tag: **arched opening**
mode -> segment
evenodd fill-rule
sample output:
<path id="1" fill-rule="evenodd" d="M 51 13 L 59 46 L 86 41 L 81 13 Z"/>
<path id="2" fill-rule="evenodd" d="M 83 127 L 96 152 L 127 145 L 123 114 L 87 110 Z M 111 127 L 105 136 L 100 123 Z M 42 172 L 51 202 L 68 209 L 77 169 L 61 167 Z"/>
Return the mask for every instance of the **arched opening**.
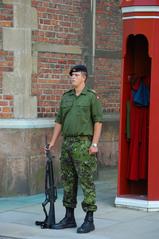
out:
<path id="1" fill-rule="evenodd" d="M 121 142 L 121 166 L 120 170 L 121 178 L 121 182 L 125 186 L 121 186 L 121 194 L 141 195 L 146 196 L 147 194 L 148 163 L 148 155 L 149 133 L 149 115 L 150 93 L 150 89 L 151 63 L 151 59 L 148 53 L 148 42 L 146 37 L 141 34 L 136 35 L 129 35 L 127 41 L 126 54 L 124 58 L 123 79 L 123 87 L 122 106 L 123 110 L 122 123 Z"/>

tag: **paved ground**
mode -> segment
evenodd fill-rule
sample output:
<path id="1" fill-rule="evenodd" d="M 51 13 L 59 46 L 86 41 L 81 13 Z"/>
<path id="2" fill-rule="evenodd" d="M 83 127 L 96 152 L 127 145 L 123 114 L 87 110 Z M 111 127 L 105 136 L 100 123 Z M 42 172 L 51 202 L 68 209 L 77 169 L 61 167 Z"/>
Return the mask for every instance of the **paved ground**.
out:
<path id="1" fill-rule="evenodd" d="M 52 238 L 59 239 L 57 238 L 68 239 L 80 239 L 84 238 L 91 239 L 143 239 L 159 239 L 159 212 L 148 212 L 119 208 L 115 208 L 114 203 L 116 192 L 116 179 L 117 173 L 116 169 L 108 169 L 103 171 L 104 173 L 104 179 L 102 176 L 102 180 L 96 182 L 98 211 L 95 214 L 95 221 L 96 231 L 86 234 L 77 234 L 75 229 L 56 230 L 46 229 L 42 229 L 33 224 L 37 220 L 43 220 L 44 216 L 41 203 L 44 199 L 44 195 L 42 194 L 31 196 L 20 197 L 0 198 L 0 239 L 48 239 Z M 62 205 L 62 190 L 58 189 L 58 198 L 55 205 L 56 211 L 56 220 L 57 222 L 64 216 L 64 209 Z M 80 202 L 82 201 L 82 194 L 80 189 L 78 199 L 79 203 L 75 213 L 78 226 L 83 222 L 84 214 L 80 206 Z"/>

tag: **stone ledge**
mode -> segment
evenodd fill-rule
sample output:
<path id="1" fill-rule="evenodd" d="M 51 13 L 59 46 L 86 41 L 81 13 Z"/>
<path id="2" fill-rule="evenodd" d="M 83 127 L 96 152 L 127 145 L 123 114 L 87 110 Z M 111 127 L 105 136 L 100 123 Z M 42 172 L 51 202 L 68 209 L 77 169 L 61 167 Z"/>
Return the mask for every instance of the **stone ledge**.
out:
<path id="1" fill-rule="evenodd" d="M 120 113 L 116 112 L 112 112 L 114 113 L 104 113 L 104 117 L 102 118 L 104 118 L 104 122 L 110 122 L 119 121 L 120 119 Z"/>
<path id="2" fill-rule="evenodd" d="M 0 119 L 0 128 L 4 128 L 8 129 L 12 128 L 16 129 L 35 128 L 47 128 L 54 127 L 55 121 L 55 119 L 53 118 L 37 118 L 35 119 Z M 104 122 L 110 122 L 119 121 L 119 113 L 106 113 L 108 114 L 104 114 Z"/>
<path id="3" fill-rule="evenodd" d="M 55 120 L 53 119 L 46 118 L 42 119 L 0 119 L 0 128 L 10 129 L 14 128 L 12 129 L 19 129 L 36 128 L 50 128 L 54 126 Z"/>
<path id="4" fill-rule="evenodd" d="M 3 0 L 1 1 L 5 4 L 20 4 L 27 5 L 31 5 L 31 0 L 24 0 L 26 1 L 18 0 Z"/>

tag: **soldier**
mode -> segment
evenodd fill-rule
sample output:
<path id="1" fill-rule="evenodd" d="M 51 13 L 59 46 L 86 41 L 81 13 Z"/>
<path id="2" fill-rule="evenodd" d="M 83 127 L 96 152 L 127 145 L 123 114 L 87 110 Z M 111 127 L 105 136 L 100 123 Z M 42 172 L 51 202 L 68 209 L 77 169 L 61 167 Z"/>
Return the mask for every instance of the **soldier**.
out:
<path id="1" fill-rule="evenodd" d="M 78 181 L 79 181 L 83 192 L 84 198 L 82 203 L 82 207 L 86 214 L 83 224 L 77 229 L 77 233 L 86 233 L 94 230 L 95 228 L 93 220 L 93 214 L 97 209 L 95 187 L 93 180 L 93 175 L 96 169 L 96 154 L 98 151 L 98 142 L 100 137 L 102 125 L 102 110 L 99 98 L 94 91 L 86 87 L 87 73 L 87 68 L 83 65 L 75 65 L 70 71 L 71 81 L 73 88 L 65 93 L 62 98 L 59 111 L 56 118 L 54 132 L 48 149 L 52 149 L 55 147 L 55 143 L 61 133 L 63 136 L 63 142 L 61 152 L 61 176 L 64 189 L 63 204 L 66 209 L 65 217 L 58 223 L 53 226 L 53 229 L 57 229 L 72 228 L 77 226 L 74 215 L 74 209 L 77 203 L 77 191 Z"/>

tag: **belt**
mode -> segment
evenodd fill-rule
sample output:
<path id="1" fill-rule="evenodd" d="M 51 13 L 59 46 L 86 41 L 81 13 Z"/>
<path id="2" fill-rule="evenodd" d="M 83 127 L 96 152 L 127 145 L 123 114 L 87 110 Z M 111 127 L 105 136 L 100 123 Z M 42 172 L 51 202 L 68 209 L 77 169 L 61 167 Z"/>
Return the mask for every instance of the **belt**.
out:
<path id="1" fill-rule="evenodd" d="M 92 138 L 92 136 L 64 136 L 64 139 L 73 140 L 91 140 Z"/>

